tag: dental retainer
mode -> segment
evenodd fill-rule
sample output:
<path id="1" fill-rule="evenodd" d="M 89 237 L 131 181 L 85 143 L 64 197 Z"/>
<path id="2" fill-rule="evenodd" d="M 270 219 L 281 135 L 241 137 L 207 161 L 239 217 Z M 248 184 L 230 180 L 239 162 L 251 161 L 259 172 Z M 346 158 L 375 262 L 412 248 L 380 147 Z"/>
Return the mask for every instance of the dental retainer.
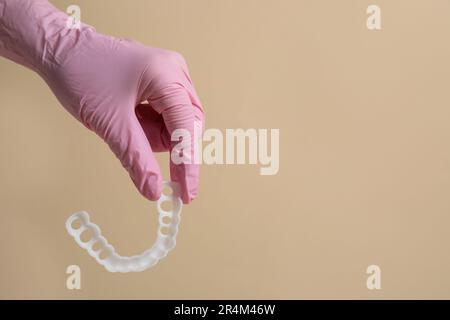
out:
<path id="1" fill-rule="evenodd" d="M 173 193 L 169 195 L 163 194 L 157 202 L 157 209 L 159 213 L 159 222 L 156 240 L 152 247 L 139 255 L 128 257 L 122 256 L 117 253 L 114 248 L 101 233 L 100 228 L 90 220 L 88 212 L 78 212 L 69 217 L 66 222 L 66 228 L 69 233 L 75 240 L 81 248 L 85 249 L 97 262 L 105 267 L 110 272 L 119 272 L 123 273 L 132 272 L 140 272 L 154 266 L 170 252 L 176 246 L 176 238 L 181 218 L 182 202 L 180 196 L 180 190 L 178 184 L 171 182 L 163 182 L 163 188 L 171 188 Z M 90 230 L 93 235 L 91 239 L 85 242 L 81 238 L 81 233 Z M 162 204 L 168 201 L 172 202 L 173 208 L 169 211 L 163 210 Z M 72 227 L 77 220 L 82 225 L 78 228 Z"/>

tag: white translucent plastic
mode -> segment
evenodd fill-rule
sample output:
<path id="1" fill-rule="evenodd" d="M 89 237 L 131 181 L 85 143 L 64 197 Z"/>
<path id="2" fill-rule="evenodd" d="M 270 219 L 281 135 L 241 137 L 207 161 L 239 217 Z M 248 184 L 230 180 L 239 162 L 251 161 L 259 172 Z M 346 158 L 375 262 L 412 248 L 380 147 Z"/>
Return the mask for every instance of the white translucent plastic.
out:
<path id="1" fill-rule="evenodd" d="M 69 217 L 66 223 L 67 230 L 77 243 L 110 272 L 120 272 L 124 273 L 131 272 L 141 272 L 155 265 L 171 251 L 176 246 L 176 238 L 181 218 L 182 202 L 180 198 L 180 193 L 179 186 L 172 182 L 164 182 L 164 188 L 168 187 L 172 189 L 172 195 L 167 195 L 163 194 L 157 203 L 157 209 L 159 213 L 159 223 L 156 241 L 152 247 L 139 255 L 128 257 L 122 256 L 117 253 L 114 248 L 101 234 L 100 228 L 95 224 L 91 222 L 87 212 L 78 212 Z M 90 230 L 93 235 L 86 243 L 81 240 L 81 233 Z M 173 207 L 171 211 L 167 211 L 163 210 L 162 205 L 165 201 L 172 202 Z M 81 226 L 75 230 L 72 224 L 79 219 Z M 96 250 L 93 249 L 95 244 Z"/>

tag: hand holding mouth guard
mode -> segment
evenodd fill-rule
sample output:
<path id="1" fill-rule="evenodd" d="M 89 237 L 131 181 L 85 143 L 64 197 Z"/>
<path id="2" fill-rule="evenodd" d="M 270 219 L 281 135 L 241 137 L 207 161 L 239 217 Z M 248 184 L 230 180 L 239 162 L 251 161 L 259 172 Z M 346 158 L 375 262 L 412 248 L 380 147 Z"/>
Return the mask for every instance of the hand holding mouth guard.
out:
<path id="1" fill-rule="evenodd" d="M 179 187 L 176 183 L 165 182 L 164 186 L 172 188 L 173 191 L 171 195 L 162 194 L 157 203 L 157 207 L 159 214 L 159 224 L 156 242 L 151 248 L 139 255 L 129 257 L 125 257 L 118 254 L 113 247 L 101 234 L 100 228 L 95 224 L 90 221 L 89 213 L 84 212 L 79 212 L 72 215 L 66 222 L 66 229 L 76 242 L 110 272 L 119 272 L 123 273 L 132 272 L 141 272 L 157 264 L 159 260 L 165 257 L 175 247 L 177 235 L 181 217 L 182 202 L 179 196 Z M 86 231 L 92 231 L 93 237 L 85 242 L 81 241 L 81 234 Z M 170 211 L 164 211 L 161 204 L 167 201 L 171 201 L 174 208 Z M 73 225 L 76 221 L 80 221 L 80 227 L 75 229 Z"/>
<path id="2" fill-rule="evenodd" d="M 187 64 L 181 55 L 172 51 L 145 46 L 133 40 L 116 38 L 98 33 L 94 28 L 83 23 L 77 28 L 70 28 L 67 24 L 69 16 L 58 10 L 46 0 L 0 0 L 0 55 L 29 68 L 39 74 L 46 82 L 65 109 L 105 141 L 127 171 L 139 192 L 149 200 L 156 201 L 160 196 L 162 188 L 161 172 L 153 152 L 172 152 L 179 141 L 171 141 L 172 133 L 182 129 L 194 137 L 196 122 L 203 124 L 203 111 L 189 74 Z M 193 163 L 174 164 L 171 156 L 170 167 L 171 181 L 179 183 L 181 200 L 187 205 L 198 195 L 199 166 Z M 194 159 L 195 140 L 191 139 L 191 159 Z"/>

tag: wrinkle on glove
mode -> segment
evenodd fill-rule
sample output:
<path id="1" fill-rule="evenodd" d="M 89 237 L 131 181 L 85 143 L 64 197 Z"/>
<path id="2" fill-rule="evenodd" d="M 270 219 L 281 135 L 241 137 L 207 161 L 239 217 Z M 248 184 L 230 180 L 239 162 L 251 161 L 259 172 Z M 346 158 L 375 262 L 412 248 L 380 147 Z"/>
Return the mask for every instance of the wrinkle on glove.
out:
<path id="1" fill-rule="evenodd" d="M 119 39 L 97 33 L 93 27 L 82 23 L 79 29 L 67 28 L 68 16 L 57 9 L 46 0 L 0 0 L 0 55 L 16 62 L 38 73 L 46 82 L 60 102 L 74 117 L 96 133 L 106 142 L 127 171 L 139 192 L 149 200 L 156 200 L 161 196 L 162 181 L 160 169 L 153 152 L 172 152 L 176 144 L 170 137 L 176 129 L 183 129 L 191 134 L 191 153 L 194 160 L 194 139 L 195 121 L 204 126 L 204 113 L 192 83 L 186 62 L 180 54 L 171 51 L 145 46 L 132 40 Z M 194 163 L 176 164 L 170 162 L 171 180 L 180 183 L 183 203 L 189 203 L 198 195 L 199 165 Z"/>

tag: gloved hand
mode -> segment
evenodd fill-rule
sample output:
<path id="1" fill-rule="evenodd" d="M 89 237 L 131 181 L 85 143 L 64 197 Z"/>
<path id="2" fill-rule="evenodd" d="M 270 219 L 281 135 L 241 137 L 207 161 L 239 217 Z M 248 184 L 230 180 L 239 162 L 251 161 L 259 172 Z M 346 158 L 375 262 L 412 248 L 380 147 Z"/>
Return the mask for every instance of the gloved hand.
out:
<path id="1" fill-rule="evenodd" d="M 203 110 L 190 78 L 187 65 L 182 56 L 174 52 L 145 46 L 131 40 L 119 39 L 97 33 L 93 27 L 84 24 L 78 29 L 70 29 L 67 24 L 68 16 L 57 9 L 46 0 L 0 0 L 0 54 L 35 71 L 44 79 L 63 106 L 76 118 L 103 138 L 128 172 L 139 191 L 149 200 L 157 200 L 161 194 L 162 182 L 160 170 L 153 152 L 171 151 L 179 141 L 171 141 L 171 134 L 178 129 L 184 129 L 191 134 L 191 163 L 176 164 L 170 161 L 171 180 L 181 184 L 183 203 L 190 203 L 198 194 L 199 166 L 194 162 L 194 130 L 196 123 L 203 129 Z"/>

